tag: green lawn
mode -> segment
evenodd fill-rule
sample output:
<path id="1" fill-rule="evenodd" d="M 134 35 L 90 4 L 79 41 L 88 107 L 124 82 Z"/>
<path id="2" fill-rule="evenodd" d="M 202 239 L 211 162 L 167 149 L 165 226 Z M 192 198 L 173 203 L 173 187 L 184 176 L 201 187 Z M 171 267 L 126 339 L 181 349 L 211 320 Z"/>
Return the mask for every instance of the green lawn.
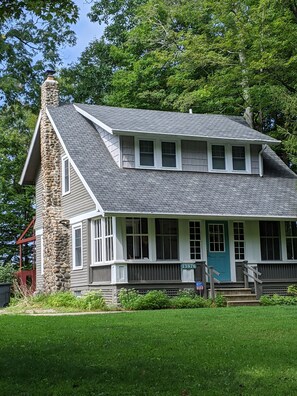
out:
<path id="1" fill-rule="evenodd" d="M 29 395 L 142 395 L 184 395 L 297 395 L 297 307 L 243 307 L 241 308 L 147 311 L 132 313 L 54 317 L 36 317 L 12 315 L 0 315 L 0 396 Z"/>

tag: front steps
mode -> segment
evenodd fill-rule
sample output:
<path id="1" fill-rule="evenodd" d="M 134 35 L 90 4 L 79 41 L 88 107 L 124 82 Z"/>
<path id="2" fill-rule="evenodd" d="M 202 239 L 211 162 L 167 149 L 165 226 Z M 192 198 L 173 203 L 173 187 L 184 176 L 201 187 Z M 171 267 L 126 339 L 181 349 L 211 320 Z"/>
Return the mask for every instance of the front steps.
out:
<path id="1" fill-rule="evenodd" d="M 216 288 L 215 291 L 215 295 L 219 294 L 224 296 L 226 298 L 227 302 L 227 306 L 258 306 L 260 301 L 256 299 L 256 294 L 252 293 L 251 288 L 236 288 L 232 287 L 234 288 Z"/>

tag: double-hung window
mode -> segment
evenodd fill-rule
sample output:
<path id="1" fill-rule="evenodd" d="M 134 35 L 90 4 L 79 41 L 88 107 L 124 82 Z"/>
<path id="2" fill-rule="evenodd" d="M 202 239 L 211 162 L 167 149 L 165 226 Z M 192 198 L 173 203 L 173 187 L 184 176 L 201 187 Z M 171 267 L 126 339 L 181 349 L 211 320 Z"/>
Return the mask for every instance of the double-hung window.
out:
<path id="1" fill-rule="evenodd" d="M 209 161 L 208 161 L 210 169 L 214 171 L 239 172 L 250 172 L 250 156 L 248 146 L 238 145 L 223 144 L 219 145 L 212 144 L 209 153 Z"/>
<path id="2" fill-rule="evenodd" d="M 176 146 L 175 142 L 163 142 L 161 143 L 162 151 L 162 167 L 171 167 L 175 168 L 176 166 Z"/>
<path id="3" fill-rule="evenodd" d="M 102 219 L 97 219 L 93 221 L 93 245 L 94 243 L 93 250 L 93 260 L 94 264 L 102 263 L 103 259 L 103 236 L 102 223 Z"/>
<path id="4" fill-rule="evenodd" d="M 190 247 L 190 258 L 194 260 L 200 260 L 201 258 L 201 231 L 200 222 L 198 221 L 190 221 L 189 223 L 189 227 Z"/>
<path id="5" fill-rule="evenodd" d="M 154 167 L 155 163 L 154 154 L 154 141 L 144 140 L 140 140 L 139 143 L 139 162 L 141 166 L 149 166 Z"/>
<path id="6" fill-rule="evenodd" d="M 281 247 L 280 241 L 281 243 L 280 234 L 280 226 L 279 222 L 275 221 L 259 221 L 260 231 L 261 257 L 262 260 L 281 260 L 281 252 L 280 245 Z"/>
<path id="7" fill-rule="evenodd" d="M 164 168 L 167 169 L 181 169 L 181 153 L 180 142 L 176 141 L 162 141 L 157 139 L 153 140 L 140 139 L 136 141 L 136 149 L 135 153 L 136 157 L 136 166 L 140 167 L 160 169 Z"/>
<path id="8" fill-rule="evenodd" d="M 162 260 L 171 260 L 178 259 L 178 221 L 175 219 L 155 219 L 156 233 L 156 247 L 157 259 Z"/>
<path id="9" fill-rule="evenodd" d="M 69 158 L 67 157 L 63 157 L 62 160 L 62 195 L 64 195 L 70 192 L 70 167 Z"/>
<path id="10" fill-rule="evenodd" d="M 126 218 L 126 237 L 127 255 L 127 259 L 149 259 L 148 240 L 148 222 L 147 218 Z"/>
<path id="11" fill-rule="evenodd" d="M 105 245 L 106 261 L 111 261 L 114 259 L 113 242 L 113 226 L 112 217 L 106 217 L 105 220 Z"/>
<path id="12" fill-rule="evenodd" d="M 287 257 L 288 260 L 296 260 L 297 258 L 297 222 L 285 222 L 286 241 Z"/>
<path id="13" fill-rule="evenodd" d="M 234 222 L 233 224 L 234 238 L 234 246 L 235 260 L 244 260 L 245 258 L 245 254 L 244 235 L 244 223 L 240 222 Z"/>
<path id="14" fill-rule="evenodd" d="M 82 231 L 82 226 L 83 225 L 79 224 L 78 225 L 74 225 L 72 229 L 72 244 L 73 264 L 73 269 L 81 269 L 83 266 L 83 258 Z"/>

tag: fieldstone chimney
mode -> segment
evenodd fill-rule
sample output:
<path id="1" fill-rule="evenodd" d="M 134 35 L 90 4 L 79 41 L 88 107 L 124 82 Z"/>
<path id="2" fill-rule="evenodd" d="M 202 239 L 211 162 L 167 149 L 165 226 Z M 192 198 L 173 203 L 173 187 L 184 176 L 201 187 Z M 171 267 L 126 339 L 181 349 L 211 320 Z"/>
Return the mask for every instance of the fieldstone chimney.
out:
<path id="1" fill-rule="evenodd" d="M 61 202 L 61 152 L 59 140 L 46 113 L 47 107 L 59 107 L 59 96 L 58 83 L 54 78 L 54 71 L 48 71 L 47 78 L 41 87 L 41 123 L 40 127 L 41 161 L 42 197 L 42 202 L 43 208 L 42 212 L 43 222 L 43 239 L 44 291 L 48 293 L 70 289 L 70 263 L 69 240 L 69 229 L 63 225 L 62 209 Z"/>

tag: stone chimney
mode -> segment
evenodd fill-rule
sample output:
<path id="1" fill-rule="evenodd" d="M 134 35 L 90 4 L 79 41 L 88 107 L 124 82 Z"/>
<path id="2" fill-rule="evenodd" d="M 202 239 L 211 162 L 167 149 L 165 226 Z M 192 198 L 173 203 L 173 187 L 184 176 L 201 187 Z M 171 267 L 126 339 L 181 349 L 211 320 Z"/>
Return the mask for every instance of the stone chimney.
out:
<path id="1" fill-rule="evenodd" d="M 43 259 L 44 273 L 43 277 L 44 283 L 44 291 L 48 293 L 70 289 L 70 262 L 69 239 L 69 230 L 63 221 L 61 201 L 61 148 L 58 138 L 46 113 L 47 107 L 59 107 L 59 96 L 58 83 L 54 78 L 54 71 L 48 71 L 47 78 L 41 87 L 41 120 L 40 129 L 41 163 L 42 195 L 43 240 Z"/>

